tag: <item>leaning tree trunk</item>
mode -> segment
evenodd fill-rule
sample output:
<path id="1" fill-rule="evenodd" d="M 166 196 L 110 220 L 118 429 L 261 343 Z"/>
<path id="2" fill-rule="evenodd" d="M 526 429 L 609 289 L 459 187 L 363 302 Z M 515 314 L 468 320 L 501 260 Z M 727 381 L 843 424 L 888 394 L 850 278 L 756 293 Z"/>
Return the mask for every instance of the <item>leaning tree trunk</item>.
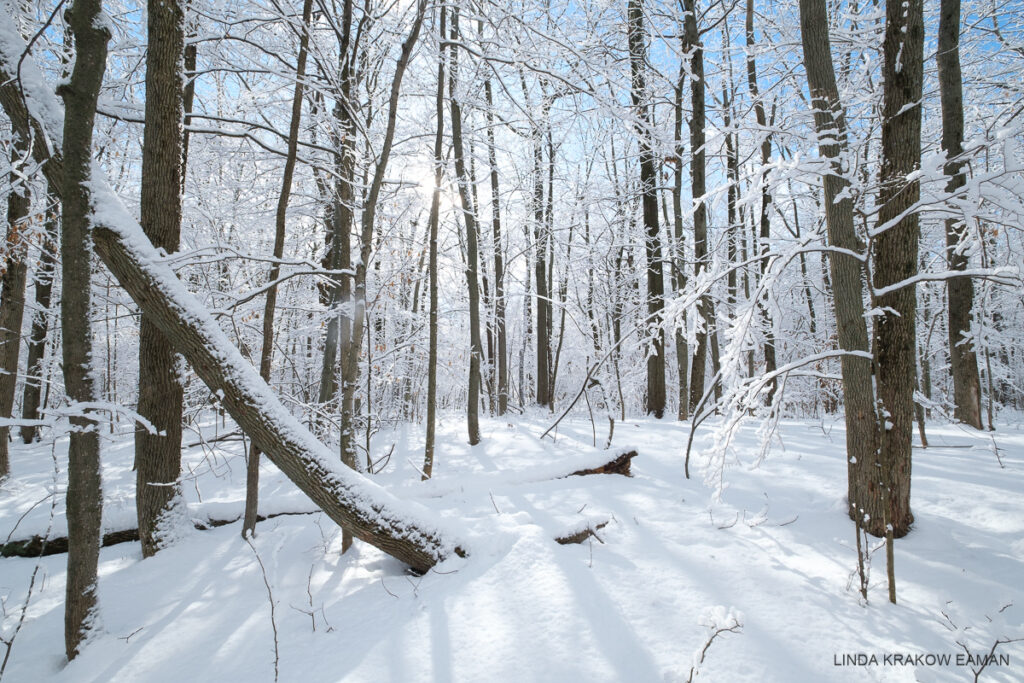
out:
<path id="1" fill-rule="evenodd" d="M 962 95 L 962 79 L 959 54 L 960 0 L 941 0 L 937 56 L 943 129 L 942 148 L 948 158 L 943 171 L 949 178 L 945 190 L 951 195 L 957 193 L 966 183 L 964 164 L 961 158 L 963 152 L 964 121 Z M 954 391 L 954 417 L 978 429 L 982 429 L 980 380 L 976 354 L 972 343 L 966 339 L 970 334 L 974 289 L 972 278 L 965 276 L 951 278 L 947 281 L 949 350 Z M 968 264 L 966 248 L 967 223 L 961 218 L 947 218 L 945 224 L 948 266 L 951 271 L 964 271 Z"/>
<path id="2" fill-rule="evenodd" d="M 93 214 L 93 246 L 113 275 L 144 312 L 150 315 L 213 393 L 222 394 L 224 407 L 274 464 L 335 522 L 352 530 L 355 536 L 423 572 L 452 553 L 462 554 L 453 537 L 443 531 L 443 522 L 420 506 L 400 500 L 354 471 L 334 464 L 335 458 L 284 406 L 230 341 L 210 314 L 175 275 L 109 186 L 96 174 L 90 186 L 102 211 Z M 62 109 L 51 93 L 32 85 L 45 82 L 30 56 L 23 60 L 22 71 L 31 73 L 24 101 L 10 77 L 23 55 L 24 44 L 10 25 L 0 22 L 0 102 L 18 134 L 28 136 L 32 129 L 36 141 L 61 140 Z M 38 144 L 32 153 L 48 179 L 57 186 L 65 175 L 63 158 Z M 81 568 L 76 566 L 69 593 L 80 606 L 85 598 L 95 599 L 95 561 L 91 580 L 83 582 Z M 99 481 L 97 468 L 91 509 L 95 522 L 95 549 L 99 549 Z M 76 532 L 82 527 L 78 506 L 69 509 L 69 521 Z M 72 146 L 79 172 L 70 176 L 84 179 L 89 166 L 81 166 L 82 154 Z M 68 116 L 70 133 L 81 132 L 84 118 Z M 95 430 L 73 434 L 72 448 L 84 438 L 96 437 Z M 84 555 L 73 548 L 68 560 Z M 104 63 L 90 59 L 89 63 L 98 68 Z M 79 483 L 79 471 L 68 473 Z M 83 418 L 74 418 L 79 424 L 93 422 Z M 40 118 L 34 120 L 28 111 L 37 112 Z M 86 46 L 76 40 L 80 51 Z M 85 27 L 93 26 L 87 17 Z M 84 23 L 76 18 L 75 27 Z"/>
<path id="3" fill-rule="evenodd" d="M 874 244 L 874 308 L 885 312 L 876 322 L 877 387 L 884 420 L 880 445 L 884 485 L 878 493 L 886 498 L 885 518 L 895 537 L 901 537 L 909 531 L 913 518 L 910 511 L 911 443 L 914 420 L 913 394 L 916 375 L 916 285 L 904 282 L 917 274 L 920 231 L 916 206 L 920 195 L 919 180 L 908 180 L 920 167 L 921 103 L 923 72 L 923 0 L 907 0 L 902 3 L 887 3 L 883 73 L 882 150 L 879 198 L 879 221 Z"/>
<path id="4" fill-rule="evenodd" d="M 300 125 L 309 36 L 308 28 L 312 11 L 312 0 L 304 0 L 291 115 L 285 165 L 276 213 L 273 260 L 268 277 L 269 286 L 265 303 L 262 330 L 263 335 L 260 359 L 260 377 L 269 384 L 273 356 L 274 334 L 274 322 L 278 289 L 277 281 L 280 276 L 280 262 L 283 257 L 286 229 L 287 211 L 296 163 L 298 138 Z M 257 520 L 260 451 L 254 442 L 250 446 L 247 460 L 246 499 L 242 530 L 243 537 L 254 533 Z"/>
<path id="5" fill-rule="evenodd" d="M 664 285 L 661 244 L 659 230 L 657 192 L 658 177 L 655 167 L 652 140 L 652 123 L 647 99 L 646 76 L 646 55 L 642 0 L 628 0 L 628 38 L 631 72 L 631 97 L 633 106 L 637 111 L 635 125 L 640 147 L 640 176 L 647 273 L 647 324 L 652 331 L 652 348 L 647 354 L 647 387 L 645 412 L 659 418 L 663 417 L 666 403 L 665 368 L 665 344 L 664 331 L 661 325 L 664 306 Z"/>
<path id="6" fill-rule="evenodd" d="M 173 253 L 179 248 L 181 228 L 181 206 L 184 22 L 183 0 L 148 0 L 148 35 L 146 65 L 146 92 L 140 216 L 144 232 L 157 248 Z M 154 433 L 139 425 L 135 433 L 136 499 L 138 525 L 143 557 L 153 556 L 161 546 L 160 534 L 161 521 L 175 506 L 182 504 L 177 481 L 180 473 L 183 402 L 183 390 L 172 345 L 144 312 L 140 322 L 139 353 L 139 388 L 138 411 L 158 431 Z"/>
<path id="7" fill-rule="evenodd" d="M 62 186 L 62 288 L 61 311 L 63 347 L 63 370 L 66 394 L 73 403 L 86 404 L 95 402 L 97 398 L 93 380 L 90 317 L 91 242 L 100 219 L 91 206 L 107 208 L 97 197 L 98 189 L 89 182 L 93 180 L 92 143 L 96 107 L 105 66 L 110 30 L 99 0 L 75 0 L 68 17 L 75 44 L 75 62 L 70 81 L 59 89 L 67 107 L 62 130 L 63 148 L 63 172 L 54 178 L 54 186 Z M 97 572 L 101 533 L 102 491 L 101 487 L 99 429 L 89 410 L 81 409 L 70 420 L 72 427 L 68 450 L 67 524 L 69 541 L 65 611 L 65 648 L 68 659 L 73 659 L 90 630 L 97 627 Z M 10 56 L 4 55 L 6 64 L 10 65 Z M 47 131 L 52 137 L 57 131 Z"/>
<path id="8" fill-rule="evenodd" d="M 457 5 L 451 9 L 451 52 L 449 74 L 449 89 L 454 160 L 460 198 L 463 209 L 462 214 L 466 232 L 466 252 L 467 260 L 466 277 L 469 301 L 470 351 L 467 409 L 468 442 L 473 445 L 480 443 L 479 410 L 481 383 L 481 358 L 483 354 L 480 331 L 480 293 L 478 279 L 479 257 L 476 207 L 471 196 L 471 181 L 468 175 L 464 156 L 461 105 L 456 95 L 458 64 L 457 44 L 460 39 L 458 26 L 459 10 Z"/>
<path id="9" fill-rule="evenodd" d="M 12 170 L 10 177 L 12 186 L 8 198 L 8 224 L 1 267 L 2 273 L 0 288 L 0 418 L 11 418 L 14 404 L 19 360 L 27 278 L 27 265 L 25 261 L 27 242 L 23 234 L 27 227 L 31 199 L 27 183 L 23 181 L 20 188 L 15 186 L 21 173 Z M 10 474 L 9 452 L 9 426 L 0 426 L 0 479 Z M 12 146 L 11 152 L 12 168 L 24 155 L 26 144 L 20 141 Z"/>
<path id="10" fill-rule="evenodd" d="M 856 234 L 848 179 L 843 173 L 843 160 L 848 154 L 846 121 L 839 95 L 831 55 L 826 0 L 800 0 L 800 18 L 805 67 L 820 152 L 827 164 L 823 174 L 826 226 L 829 245 L 837 250 L 828 254 L 839 348 L 843 351 L 841 367 L 845 412 L 849 515 L 859 526 L 864 525 L 875 536 L 884 535 L 883 514 L 876 495 L 878 480 L 876 474 L 878 428 L 872 384 L 872 363 L 864 314 L 863 294 L 865 275 L 862 264 L 865 257 Z"/>

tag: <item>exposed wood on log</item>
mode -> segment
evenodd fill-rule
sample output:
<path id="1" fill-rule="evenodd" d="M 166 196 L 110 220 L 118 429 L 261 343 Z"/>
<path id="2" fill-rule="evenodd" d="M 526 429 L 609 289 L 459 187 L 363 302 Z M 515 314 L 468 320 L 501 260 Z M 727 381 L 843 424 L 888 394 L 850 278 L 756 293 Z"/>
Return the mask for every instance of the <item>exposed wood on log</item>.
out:
<path id="1" fill-rule="evenodd" d="M 589 525 L 585 528 L 569 534 L 555 538 L 556 542 L 563 545 L 574 544 L 581 544 L 592 536 L 602 543 L 603 541 L 596 532 L 608 525 L 608 520 L 595 525 Z"/>
<path id="2" fill-rule="evenodd" d="M 631 450 L 622 453 L 612 460 L 605 464 L 595 468 L 579 470 L 572 473 L 568 476 L 578 476 L 594 474 L 618 474 L 626 476 L 631 476 L 630 468 L 632 458 L 637 456 L 637 450 Z"/>

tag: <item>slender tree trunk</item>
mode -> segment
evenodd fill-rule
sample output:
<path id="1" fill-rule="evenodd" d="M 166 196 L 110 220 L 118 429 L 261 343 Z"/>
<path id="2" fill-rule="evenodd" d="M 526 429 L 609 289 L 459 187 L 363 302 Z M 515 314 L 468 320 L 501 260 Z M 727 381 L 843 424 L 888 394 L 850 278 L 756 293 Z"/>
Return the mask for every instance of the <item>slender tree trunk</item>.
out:
<path id="1" fill-rule="evenodd" d="M 845 412 L 849 515 L 857 524 L 877 536 L 884 535 L 883 512 L 878 503 L 878 426 L 872 384 L 872 362 L 869 350 L 863 298 L 865 275 L 863 268 L 864 254 L 855 230 L 852 199 L 849 193 L 849 180 L 843 173 L 843 159 L 848 153 L 846 122 L 836 83 L 828 29 L 828 17 L 825 0 L 800 0 L 800 18 L 804 60 L 820 153 L 828 162 L 823 178 L 826 223 L 829 245 L 838 249 L 829 255 L 834 309 L 839 348 L 844 351 L 841 366 Z"/>
<path id="2" fill-rule="evenodd" d="M 944 172 L 949 178 L 945 190 L 951 195 L 957 193 L 966 183 L 964 164 L 960 158 L 963 152 L 964 121 L 962 95 L 962 79 L 959 54 L 960 13 L 960 0 L 941 0 L 937 56 L 943 128 L 942 147 L 947 156 Z M 954 390 L 954 418 L 982 430 L 980 378 L 974 345 L 965 339 L 970 333 L 974 292 L 973 281 L 969 276 L 953 277 L 947 281 L 949 329 L 949 349 Z M 965 241 L 967 233 L 967 223 L 961 218 L 947 218 L 945 224 L 948 266 L 953 271 L 964 271 L 968 264 Z"/>
<path id="3" fill-rule="evenodd" d="M 273 356 L 275 311 L 278 289 L 276 282 L 280 276 L 280 261 L 283 257 L 286 234 L 287 211 L 296 163 L 298 139 L 301 117 L 306 62 L 308 49 L 310 20 L 312 11 L 312 0 L 304 0 L 293 97 L 286 160 L 276 212 L 275 235 L 273 250 L 273 261 L 268 277 L 269 287 L 264 309 L 262 331 L 263 335 L 259 369 L 261 378 L 269 384 Z M 255 442 L 251 442 L 247 460 L 246 499 L 242 530 L 243 537 L 254 533 L 257 520 L 260 452 Z"/>
<path id="4" fill-rule="evenodd" d="M 705 85 L 703 51 L 696 21 L 695 0 L 684 0 L 685 15 L 684 20 L 683 54 L 690 57 L 691 87 L 691 106 L 690 133 L 691 155 L 691 190 L 694 206 L 694 278 L 699 281 L 701 274 L 708 266 L 707 206 L 704 197 L 706 192 L 705 145 Z M 714 324 L 711 298 L 706 295 L 701 297 L 698 307 L 701 325 L 697 335 L 690 376 L 690 393 L 689 402 L 690 412 L 695 411 L 704 394 L 708 347 Z"/>
<path id="5" fill-rule="evenodd" d="M 919 180 L 906 180 L 920 167 L 921 99 L 923 75 L 923 0 L 907 0 L 902 4 L 887 4 L 883 71 L 884 81 L 881 166 L 879 200 L 879 232 L 874 240 L 874 286 L 876 291 L 911 278 L 917 273 L 920 232 L 917 211 L 912 209 L 920 197 Z M 916 286 L 911 284 L 874 297 L 874 307 L 887 312 L 876 320 L 877 384 L 885 428 L 881 432 L 882 473 L 886 475 L 884 495 L 887 500 L 886 520 L 896 538 L 907 534 L 913 519 L 909 506 L 911 473 L 911 441 L 914 419 L 913 396 L 916 374 Z"/>
<path id="6" fill-rule="evenodd" d="M 536 297 L 536 404 L 550 406 L 551 400 L 549 363 L 551 326 L 550 311 L 550 293 L 548 289 L 547 258 L 549 235 L 546 229 L 544 208 L 543 137 L 542 132 L 539 128 L 534 131 L 534 182 L 533 205 L 534 239 L 534 266 Z M 546 110 L 546 101 L 541 109 Z M 546 120 L 546 113 L 541 117 Z"/>
<path id="7" fill-rule="evenodd" d="M 631 97 L 633 106 L 637 112 L 635 125 L 640 147 L 640 177 L 647 271 L 647 324 L 651 330 L 650 341 L 652 347 L 647 353 L 647 386 L 645 412 L 658 418 L 663 417 L 666 403 L 665 370 L 665 345 L 664 332 L 661 325 L 664 306 L 664 283 L 662 265 L 662 251 L 659 229 L 657 193 L 657 178 L 652 141 L 652 122 L 647 98 L 646 77 L 646 52 L 642 0 L 628 0 L 628 38 L 632 82 Z"/>
<path id="8" fill-rule="evenodd" d="M 56 265 L 60 226 L 59 211 L 59 204 L 47 210 L 44 239 L 41 251 L 40 261 L 35 274 L 35 297 L 36 311 L 33 317 L 27 355 L 27 371 L 22 402 L 22 416 L 26 422 L 39 419 L 44 367 L 43 362 L 46 353 L 52 288 Z M 26 424 L 21 427 L 21 437 L 25 443 L 31 443 L 38 438 L 38 425 Z M 51 191 L 50 196 L 57 196 Z"/>
<path id="9" fill-rule="evenodd" d="M 75 62 L 70 80 L 60 91 L 66 106 L 63 134 L 63 146 L 62 295 L 61 305 L 64 380 L 67 396 L 73 403 L 88 404 L 97 400 L 92 371 L 92 338 L 90 326 L 90 269 L 92 249 L 91 193 L 93 127 L 98 97 L 105 67 L 110 30 L 99 0 L 75 0 L 68 17 L 75 44 Z M 78 654 L 80 645 L 92 629 L 96 628 L 97 572 L 101 530 L 102 498 L 98 425 L 88 409 L 71 417 L 67 498 L 68 550 L 65 613 L 65 650 L 69 661 Z"/>
<path id="10" fill-rule="evenodd" d="M 443 173 L 444 95 L 446 50 L 440 49 L 438 55 L 437 83 L 435 105 L 437 121 L 434 144 L 434 185 L 428 222 L 429 260 L 429 334 L 426 442 L 422 478 L 427 479 L 432 476 L 434 457 L 436 413 L 439 296 L 438 287 L 438 239 L 439 207 Z M 445 7 L 443 3 L 438 7 L 439 19 L 439 39 L 444 40 L 447 34 Z"/>
<path id="11" fill-rule="evenodd" d="M 0 418 L 11 419 L 15 398 L 27 278 L 26 250 L 27 242 L 23 235 L 30 209 L 31 199 L 27 182 L 17 188 L 18 173 L 13 171 L 10 176 L 12 186 L 8 197 L 7 228 L 0 282 Z M 10 474 L 9 451 L 9 426 L 0 426 L 0 479 Z M 24 156 L 26 143 L 19 141 L 11 147 L 12 168 Z"/>
<path id="12" fill-rule="evenodd" d="M 675 163 L 672 193 L 674 242 L 674 257 L 672 263 L 673 288 L 677 296 L 683 295 L 686 285 L 685 240 L 682 201 L 683 173 L 683 151 L 682 129 L 684 117 L 683 108 L 683 95 L 686 72 L 684 65 L 680 62 L 678 77 L 674 95 L 674 117 Z M 689 353 L 687 338 L 687 322 L 685 309 L 681 319 L 675 327 L 674 336 L 678 377 L 678 397 L 677 418 L 681 421 L 689 418 L 689 379 L 688 375 Z"/>
<path id="13" fill-rule="evenodd" d="M 772 198 L 768 175 L 768 166 L 771 156 L 771 137 L 763 101 L 760 95 L 758 82 L 756 61 L 753 52 L 755 46 L 753 20 L 754 15 L 753 0 L 747 0 L 746 7 L 745 29 L 747 52 L 747 69 L 748 85 L 753 101 L 757 124 L 760 129 L 761 141 L 760 148 L 762 169 L 761 174 L 761 201 L 759 223 L 760 251 L 762 255 L 760 262 L 760 273 L 764 278 L 769 262 L 767 254 L 770 250 L 770 214 Z M 773 323 L 767 300 L 762 299 L 759 303 L 765 333 L 764 352 L 766 373 L 773 373 L 777 368 Z M 772 378 L 766 400 L 770 405 L 777 390 L 777 381 Z"/>
<path id="14" fill-rule="evenodd" d="M 154 245 L 171 253 L 179 248 L 181 226 L 183 81 L 184 9 L 182 0 L 149 0 L 145 117 L 142 172 L 141 223 L 146 234 Z M 135 430 L 136 500 L 138 525 L 143 557 L 150 557 L 161 548 L 160 531 L 161 519 L 182 502 L 177 481 L 180 474 L 183 390 L 178 374 L 177 357 L 170 343 L 144 312 L 141 317 L 139 344 L 139 392 L 138 411 L 159 433 L 152 433 L 140 425 Z"/>
<path id="15" fill-rule="evenodd" d="M 494 107 L 491 81 L 488 77 L 484 82 L 484 86 L 487 108 L 486 112 L 488 155 L 488 162 L 490 169 L 491 204 L 492 212 L 492 237 L 494 253 L 494 288 L 495 322 L 497 341 L 496 355 L 497 365 L 497 414 L 502 417 L 508 410 L 508 369 L 506 316 L 504 286 L 504 260 L 500 205 L 499 178 L 496 157 Z"/>
<path id="16" fill-rule="evenodd" d="M 449 90 L 454 161 L 460 197 L 463 209 L 462 214 L 466 232 L 466 252 L 467 260 L 466 277 L 469 299 L 470 355 L 467 410 L 467 424 L 469 444 L 474 445 L 480 443 L 479 411 L 481 383 L 481 358 L 483 354 L 480 331 L 479 249 L 476 208 L 471 195 L 471 186 L 464 154 L 461 105 L 456 94 L 458 77 L 458 49 L 455 44 L 460 40 L 459 29 L 459 9 L 457 4 L 451 10 L 451 24 L 450 29 L 452 41 L 449 74 Z"/>

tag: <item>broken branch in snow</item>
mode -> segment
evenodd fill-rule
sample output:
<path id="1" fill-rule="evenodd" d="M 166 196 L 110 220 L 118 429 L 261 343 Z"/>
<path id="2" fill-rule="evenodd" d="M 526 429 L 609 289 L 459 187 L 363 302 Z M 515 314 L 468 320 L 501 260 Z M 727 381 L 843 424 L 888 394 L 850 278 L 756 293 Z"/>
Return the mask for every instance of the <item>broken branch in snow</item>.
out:
<path id="1" fill-rule="evenodd" d="M 597 531 L 604 528 L 609 522 L 607 520 L 598 524 L 594 525 L 589 524 L 583 529 L 561 536 L 555 538 L 556 542 L 562 545 L 575 544 L 581 544 L 592 536 L 604 545 L 604 541 L 597 535 Z"/>

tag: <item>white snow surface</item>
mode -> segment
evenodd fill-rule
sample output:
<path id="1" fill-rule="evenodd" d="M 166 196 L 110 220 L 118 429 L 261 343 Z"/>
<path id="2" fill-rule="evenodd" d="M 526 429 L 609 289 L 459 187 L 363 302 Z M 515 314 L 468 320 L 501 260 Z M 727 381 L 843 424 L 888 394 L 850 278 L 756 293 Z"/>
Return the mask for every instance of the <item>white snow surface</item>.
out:
<path id="1" fill-rule="evenodd" d="M 754 425 L 741 427 L 726 474 L 729 485 L 718 502 L 701 482 L 702 451 L 713 443 L 710 428 L 696 435 L 693 480 L 684 479 L 682 457 L 689 426 L 665 419 L 617 423 L 616 442 L 638 449 L 631 478 L 607 475 L 550 479 L 594 455 L 590 421 L 563 422 L 555 442 L 538 440 L 546 419 L 484 419 L 481 445 L 465 445 L 463 417 L 449 413 L 440 424 L 434 481 L 419 483 L 423 429 L 415 424 L 374 435 L 374 458 L 395 450 L 377 481 L 395 494 L 471 531 L 472 555 L 448 560 L 422 577 L 410 575 L 400 563 L 358 540 L 350 552 L 340 555 L 340 531 L 269 462 L 261 467 L 261 514 L 296 512 L 259 523 L 255 545 L 273 595 L 274 619 L 258 558 L 239 535 L 240 523 L 176 535 L 173 545 L 143 562 L 137 542 L 102 549 L 99 590 L 101 628 L 74 662 L 65 662 L 62 639 L 66 556 L 0 559 L 1 637 L 9 639 L 17 626 L 33 572 L 39 567 L 23 624 L 14 641 L 5 681 L 274 681 L 276 625 L 279 681 L 686 681 L 695 665 L 697 681 L 946 681 L 974 679 L 969 665 L 956 665 L 956 655 L 988 653 L 996 640 L 1024 637 L 1024 423 L 1003 422 L 992 436 L 958 426 L 931 424 L 928 450 L 915 448 L 912 500 L 915 529 L 895 546 L 898 605 L 887 603 L 884 549 L 874 552 L 867 605 L 857 592 L 855 537 L 846 513 L 843 421 L 784 421 L 768 459 L 754 468 L 761 442 Z M 67 442 L 12 445 L 12 475 L 0 488 L 0 539 L 45 534 L 53 515 L 51 536 L 62 535 Z M 184 450 L 183 492 L 192 519 L 236 519 L 243 511 L 245 467 L 240 439 Z M 131 435 L 104 436 L 104 528 L 109 531 L 135 526 Z M 1024 680 L 1024 642 L 1001 644 L 980 680 Z M 950 656 L 950 665 L 885 662 L 895 654 Z M 582 545 L 559 546 L 551 539 L 608 522 Z M 208 440 L 236 429 L 210 419 L 199 430 Z M 739 628 L 718 635 L 699 661 L 709 635 L 737 623 Z M 877 658 L 877 664 L 843 664 L 859 655 Z M 199 440 L 194 430 L 185 434 L 186 445 Z"/>

